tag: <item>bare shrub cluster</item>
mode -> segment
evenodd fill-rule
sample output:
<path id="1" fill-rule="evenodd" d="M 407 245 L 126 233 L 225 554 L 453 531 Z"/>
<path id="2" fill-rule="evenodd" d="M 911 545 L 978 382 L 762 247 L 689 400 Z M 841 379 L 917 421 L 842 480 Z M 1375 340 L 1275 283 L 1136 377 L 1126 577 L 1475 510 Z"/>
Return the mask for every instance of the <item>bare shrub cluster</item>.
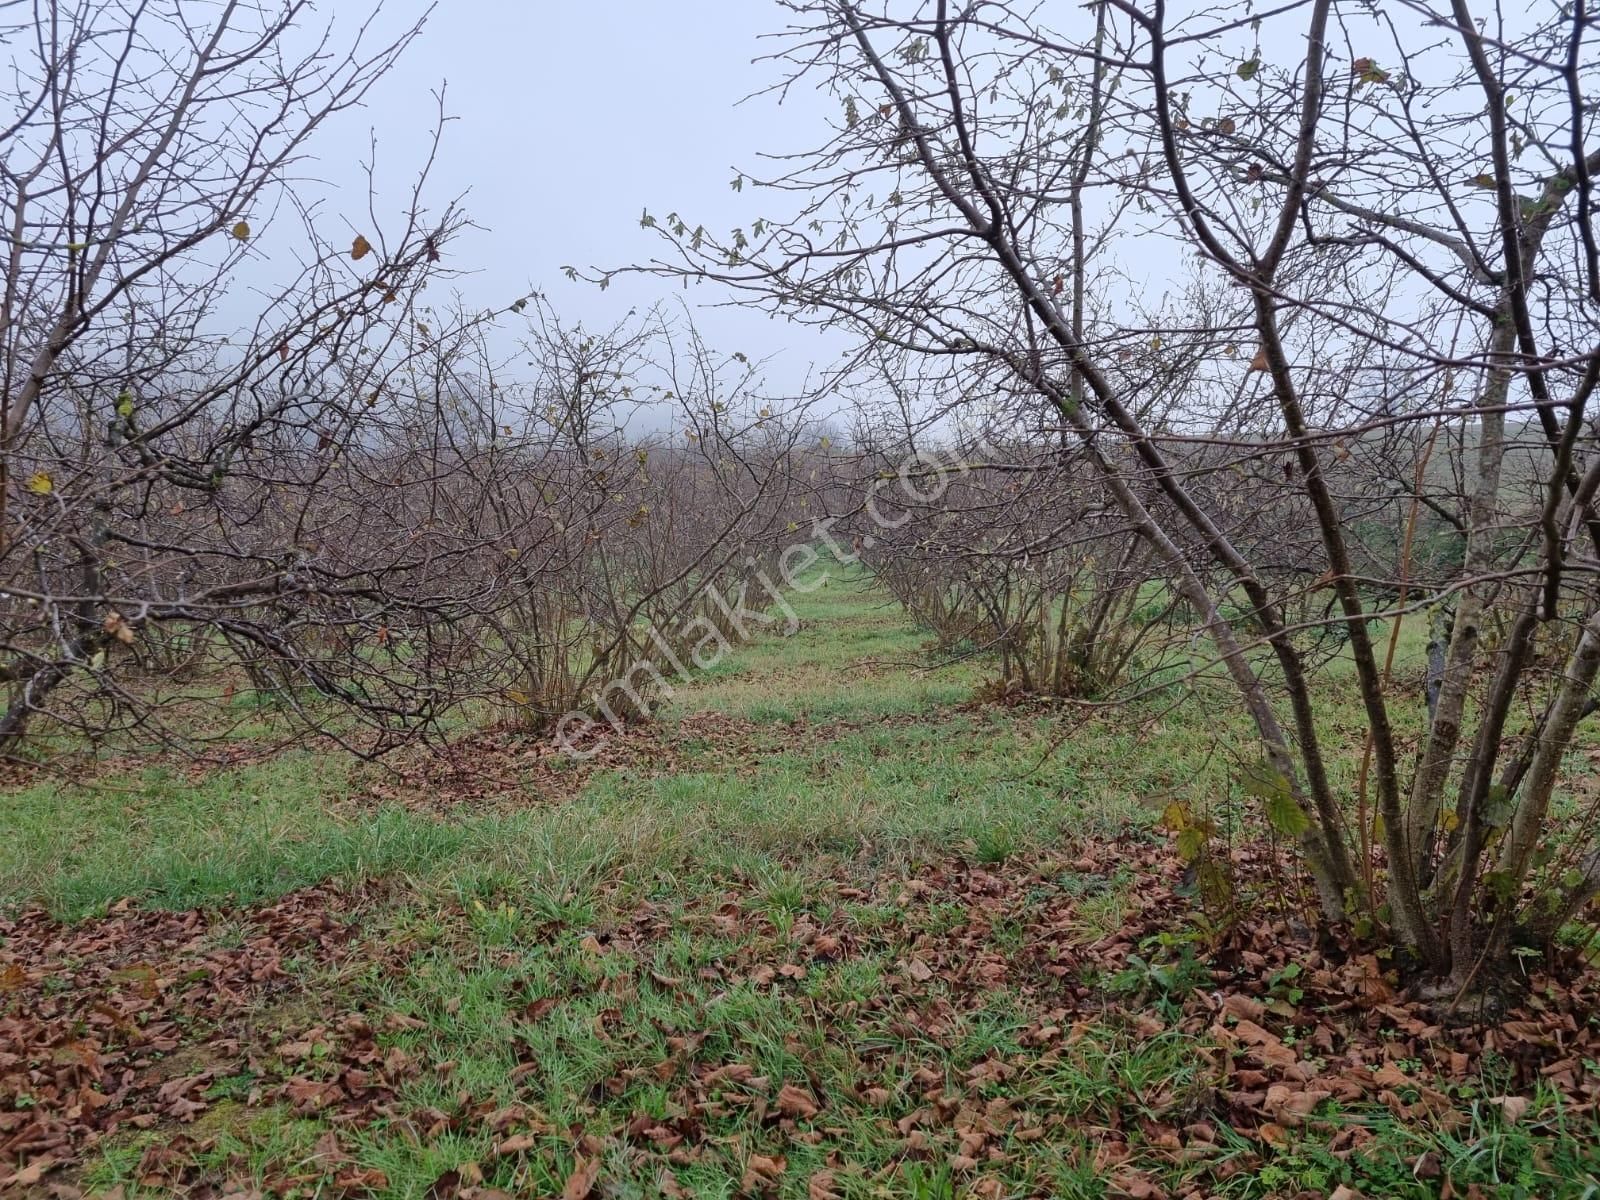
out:
<path id="1" fill-rule="evenodd" d="M 534 726 L 589 703 L 620 662 L 646 650 L 644 631 L 698 605 L 706 587 L 732 588 L 768 557 L 790 514 L 798 420 L 773 418 L 749 362 L 717 358 L 685 325 L 656 312 L 598 335 L 562 326 L 537 295 L 487 313 L 423 295 L 449 284 L 451 247 L 466 218 L 455 204 L 428 208 L 429 154 L 406 201 L 390 212 L 375 194 L 356 225 L 302 193 L 309 144 L 321 128 L 355 106 L 420 33 L 420 24 L 375 41 L 376 16 L 346 45 L 311 27 L 303 3 L 151 4 L 64 0 L 29 7 L 6 38 L 17 67 L 0 134 L 0 200 L 6 249 L 0 305 L 0 682 L 0 749 L 34 754 L 97 744 L 194 746 L 246 727 L 318 732 L 365 754 L 486 709 Z M 505 330 L 526 327 L 515 373 L 502 360 Z"/>
<path id="2" fill-rule="evenodd" d="M 932 631 L 943 653 L 993 655 L 1000 693 L 1101 699 L 1115 695 L 1121 685 L 1161 673 L 1167 662 L 1175 598 L 1147 547 L 1134 537 L 1076 451 L 1025 443 L 954 445 L 924 459 L 905 448 L 888 453 L 870 474 L 861 536 L 865 561 L 914 617 Z M 895 482 L 891 488 L 873 487 L 887 477 Z"/>

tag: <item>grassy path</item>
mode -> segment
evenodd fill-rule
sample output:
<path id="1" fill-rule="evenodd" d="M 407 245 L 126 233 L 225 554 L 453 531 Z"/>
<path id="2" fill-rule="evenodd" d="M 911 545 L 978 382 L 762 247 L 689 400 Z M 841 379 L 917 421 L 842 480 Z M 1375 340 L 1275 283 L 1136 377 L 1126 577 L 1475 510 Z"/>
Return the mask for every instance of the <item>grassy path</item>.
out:
<path id="1" fill-rule="evenodd" d="M 1103 831 L 1141 814 L 1133 796 L 1169 790 L 1186 769 L 1181 761 L 1138 773 L 1135 738 L 1102 730 L 1091 744 L 1048 755 L 1059 730 L 1049 718 L 999 710 L 958 710 L 982 675 L 977 663 L 926 670 L 924 638 L 883 595 L 849 575 L 837 575 L 813 593 L 794 597 L 802 628 L 790 638 L 772 634 L 738 648 L 705 677 L 677 690 L 656 727 L 616 739 L 594 764 L 572 764 L 532 739 L 496 734 L 474 737 L 465 758 L 477 776 L 431 764 L 398 778 L 330 756 L 294 752 L 234 770 L 195 775 L 170 765 L 74 788 L 49 780 L 0 796 L 0 817 L 11 835 L 0 843 L 0 905 L 41 900 L 63 918 L 83 917 L 127 897 L 171 907 L 263 901 L 329 877 L 349 881 L 401 873 L 473 893 L 500 886 L 557 886 L 563 878 L 699 865 L 772 869 L 819 851 L 895 856 L 982 839 L 1040 845 L 1085 823 Z M 1122 756 L 1116 786 L 1107 786 L 1100 762 Z"/>

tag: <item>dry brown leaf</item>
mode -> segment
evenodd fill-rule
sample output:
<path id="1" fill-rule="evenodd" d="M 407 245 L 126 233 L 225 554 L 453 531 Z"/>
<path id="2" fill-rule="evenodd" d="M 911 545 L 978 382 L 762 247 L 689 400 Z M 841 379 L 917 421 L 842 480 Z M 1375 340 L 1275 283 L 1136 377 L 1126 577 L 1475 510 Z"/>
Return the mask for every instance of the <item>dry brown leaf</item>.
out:
<path id="1" fill-rule="evenodd" d="M 776 1101 L 779 1111 L 785 1116 L 802 1119 L 809 1119 L 819 1113 L 819 1108 L 806 1091 L 793 1085 L 784 1085 L 780 1090 Z"/>
<path id="2" fill-rule="evenodd" d="M 524 1152 L 533 1148 L 535 1140 L 530 1134 L 517 1134 L 500 1142 L 494 1147 L 493 1152 L 498 1158 Z"/>
<path id="3" fill-rule="evenodd" d="M 1222 1006 L 1225 1012 L 1242 1021 L 1259 1022 L 1265 1015 L 1265 1007 L 1261 1002 L 1239 993 L 1231 993 L 1224 998 Z"/>
<path id="4" fill-rule="evenodd" d="M 600 1172 L 600 1161 L 598 1157 L 586 1158 L 579 1157 L 573 1172 L 568 1178 L 561 1194 L 561 1200 L 586 1200 L 593 1188 Z"/>
<path id="5" fill-rule="evenodd" d="M 716 1068 L 703 1077 L 702 1083 L 707 1088 L 723 1083 L 742 1083 L 752 1078 L 755 1073 L 753 1068 L 746 1064 L 735 1063 Z"/>
<path id="6" fill-rule="evenodd" d="M 1280 1124 L 1291 1127 L 1303 1124 L 1319 1104 L 1331 1097 L 1331 1091 L 1320 1089 L 1295 1090 L 1281 1083 L 1269 1088 L 1264 1105 L 1266 1112 Z"/>
<path id="7" fill-rule="evenodd" d="M 1514 1096 L 1489 1097 L 1487 1102 L 1498 1107 L 1504 1120 L 1509 1124 L 1517 1124 L 1526 1113 L 1532 1102 L 1528 1097 Z"/>
<path id="8" fill-rule="evenodd" d="M 768 1156 L 753 1154 L 747 1160 L 742 1186 L 747 1191 L 752 1191 L 774 1183 L 783 1175 L 786 1169 L 786 1160 L 781 1156 Z"/>
<path id="9" fill-rule="evenodd" d="M 59 1163 L 50 1153 L 35 1159 L 32 1163 L 0 1181 L 5 1187 L 30 1187 L 38 1184 L 46 1173 L 55 1168 Z"/>
<path id="10" fill-rule="evenodd" d="M 1372 1079 L 1377 1086 L 1388 1089 L 1411 1087 L 1415 1084 L 1414 1080 L 1392 1063 L 1386 1063 L 1373 1072 Z"/>
<path id="11" fill-rule="evenodd" d="M 1281 1147 L 1287 1145 L 1289 1140 L 1288 1133 L 1281 1125 L 1271 1122 L 1267 1122 L 1258 1127 L 1255 1135 L 1261 1140 L 1276 1147 Z"/>
<path id="12" fill-rule="evenodd" d="M 1167 1192 L 1141 1172 L 1130 1170 L 1124 1170 L 1113 1175 L 1109 1181 L 1114 1195 L 1127 1197 L 1131 1200 L 1165 1200 Z"/>

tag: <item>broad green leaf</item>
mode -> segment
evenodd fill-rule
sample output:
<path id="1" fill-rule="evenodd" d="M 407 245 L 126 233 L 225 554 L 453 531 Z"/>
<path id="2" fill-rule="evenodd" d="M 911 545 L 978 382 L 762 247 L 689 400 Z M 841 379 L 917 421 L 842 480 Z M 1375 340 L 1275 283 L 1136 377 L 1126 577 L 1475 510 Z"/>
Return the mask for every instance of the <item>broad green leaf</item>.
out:
<path id="1" fill-rule="evenodd" d="M 1310 819 L 1291 795 L 1269 797 L 1265 801 L 1265 807 L 1268 820 L 1272 827 L 1287 837 L 1298 837 L 1310 827 Z"/>
<path id="2" fill-rule="evenodd" d="M 1290 837 L 1297 837 L 1310 827 L 1310 821 L 1294 796 L 1287 778 L 1270 764 L 1263 760 L 1245 770 L 1239 782 L 1243 791 L 1264 801 L 1268 821 L 1276 831 Z"/>
<path id="3" fill-rule="evenodd" d="M 1283 773 L 1264 759 L 1243 769 L 1238 781 L 1245 794 L 1263 799 L 1269 799 L 1276 795 L 1290 795 L 1290 786 Z"/>
<path id="4" fill-rule="evenodd" d="M 1182 830 L 1177 836 L 1175 849 L 1180 859 L 1186 863 L 1196 862 L 1203 854 L 1207 839 L 1205 831 L 1200 826 L 1191 826 Z"/>
<path id="5" fill-rule="evenodd" d="M 1517 884 L 1510 872 L 1499 870 L 1487 873 L 1483 877 L 1483 885 L 1496 899 L 1503 903 L 1510 901 L 1517 891 Z"/>
<path id="6" fill-rule="evenodd" d="M 1509 826 L 1513 813 L 1514 806 L 1504 787 L 1495 783 L 1490 787 L 1485 800 L 1483 818 L 1485 825 L 1494 829 L 1503 829 Z"/>

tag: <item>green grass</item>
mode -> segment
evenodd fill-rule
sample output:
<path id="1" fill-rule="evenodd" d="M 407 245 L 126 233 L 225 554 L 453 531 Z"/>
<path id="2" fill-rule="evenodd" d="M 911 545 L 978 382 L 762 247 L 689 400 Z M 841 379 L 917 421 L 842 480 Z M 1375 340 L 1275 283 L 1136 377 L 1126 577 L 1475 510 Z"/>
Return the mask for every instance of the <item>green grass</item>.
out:
<path id="1" fill-rule="evenodd" d="M 685 769 L 662 776 L 637 767 L 597 770 L 567 803 L 485 811 L 345 805 L 352 772 L 337 758 L 300 752 L 194 779 L 175 769 L 152 769 L 129 781 L 64 786 L 49 782 L 0 796 L 0 818 L 13 833 L 0 847 L 0 905 L 42 902 L 68 920 L 88 915 L 123 897 L 175 908 L 261 901 L 319 880 L 401 874 L 454 891 L 495 888 L 556 895 L 574 878 L 596 879 L 610 872 L 674 878 L 688 869 L 758 869 L 811 857 L 861 859 L 868 868 L 905 863 L 919 854 L 965 847 L 996 856 L 1045 845 L 1072 830 L 1111 830 L 1146 811 L 1133 797 L 1152 782 L 1125 773 L 1126 786 L 1107 788 L 1098 779 L 1107 755 L 1132 758 L 1136 739 L 1124 733 L 1066 740 L 1052 717 L 939 710 L 969 694 L 981 665 L 939 670 L 925 662 L 922 636 L 858 580 L 841 579 L 797 600 L 804 627 L 792 637 L 768 636 L 740 650 L 733 664 L 678 692 L 664 718 L 669 732 L 680 714 L 707 709 L 762 722 L 826 721 L 815 737 L 796 737 L 788 727 L 760 725 L 732 748 L 684 742 Z M 1180 755 L 1156 774 L 1169 781 L 1188 769 Z M 762 693 L 784 698 L 745 704 Z"/>
<path id="2" fill-rule="evenodd" d="M 160 907 L 182 908 L 263 901 L 328 878 L 351 879 L 424 870 L 459 851 L 463 830 L 419 818 L 398 807 L 381 808 L 355 819 L 342 814 L 329 802 L 339 795 L 346 770 L 337 760 L 289 753 L 266 762 L 193 780 L 171 769 L 152 769 L 123 782 L 76 786 L 42 783 L 0 797 L 0 817 L 9 835 L 0 842 L 0 901 L 10 906 L 37 900 L 68 920 L 99 912 L 115 900 L 130 896 Z"/>
<path id="3" fill-rule="evenodd" d="M 928 634 L 911 626 L 889 597 L 872 587 L 860 571 L 833 566 L 801 581 L 814 590 L 789 596 L 801 627 L 791 636 L 768 635 L 740 647 L 700 679 L 678 691 L 674 707 L 677 711 L 713 710 L 765 723 L 860 721 L 916 715 L 965 700 L 983 676 L 984 664 L 973 661 L 943 667 L 927 653 Z"/>
<path id="4" fill-rule="evenodd" d="M 398 1050 L 422 1065 L 451 1063 L 447 1076 L 427 1069 L 401 1089 L 398 1110 L 456 1111 L 464 1093 L 479 1107 L 522 1106 L 534 1131 L 535 1148 L 511 1161 L 494 1158 L 495 1134 L 482 1128 L 421 1143 L 405 1121 L 381 1122 L 361 1130 L 354 1153 L 361 1166 L 382 1170 L 390 1196 L 421 1196 L 440 1175 L 472 1162 L 488 1170 L 491 1183 L 520 1195 L 558 1193 L 572 1167 L 570 1128 L 619 1128 L 642 1117 L 670 1124 L 681 1112 L 681 1088 L 697 1067 L 740 1067 L 724 1086 L 711 1086 L 710 1142 L 726 1148 L 676 1172 L 677 1183 L 694 1195 L 735 1195 L 751 1154 L 786 1157 L 784 1195 L 804 1195 L 809 1177 L 842 1159 L 841 1194 L 911 1196 L 931 1181 L 907 1165 L 900 1121 L 910 1121 L 945 1157 L 959 1149 L 959 1133 L 929 1113 L 927 1095 L 942 1087 L 979 1112 L 1004 1099 L 1006 1130 L 994 1142 L 1013 1156 L 1015 1186 L 1048 1191 L 1089 1182 L 1082 1134 L 1038 1143 L 1027 1134 L 1064 1120 L 1102 1126 L 1165 1112 L 1195 1081 L 1197 1067 L 1187 1038 L 1133 1038 L 1102 1028 L 1053 1056 L 1029 1048 L 1044 1007 L 1013 989 L 999 988 L 935 1035 L 914 1028 L 921 1015 L 903 999 L 879 1003 L 906 945 L 893 941 L 837 962 L 809 966 L 802 980 L 764 978 L 757 968 L 794 957 L 778 913 L 793 912 L 807 897 L 777 892 L 770 880 L 754 913 L 721 933 L 693 900 L 675 911 L 669 932 L 635 958 L 593 946 L 585 929 L 505 906 L 470 906 L 456 924 L 395 929 L 414 946 L 400 969 L 378 968 L 340 984 L 369 1011 L 402 1014 L 409 1028 L 379 1038 L 385 1055 Z M 318 1126 L 270 1108 L 246 1120 L 228 1119 L 219 1147 L 248 1161 L 254 1179 L 289 1171 L 307 1156 Z M 821 1111 L 796 1123 L 824 1135 L 808 1144 L 768 1121 L 763 1103 L 788 1084 L 820 1099 Z M 140 1150 L 153 1136 L 128 1139 L 102 1152 L 89 1174 L 95 1184 L 131 1186 Z M 607 1181 L 622 1194 L 649 1194 L 661 1164 L 640 1165 L 619 1150 L 607 1164 Z M 968 1084 L 982 1063 L 1034 1060 L 1004 1082 Z M 819 1019 L 842 1011 L 856 1018 L 842 1029 Z M 824 920 L 835 909 L 827 896 L 810 895 Z M 945 989 L 935 980 L 926 996 L 939 1002 Z"/>
<path id="5" fill-rule="evenodd" d="M 1120 1168 L 1141 1171 L 1174 1187 L 1207 1179 L 1207 1194 L 1257 1200 L 1358 1185 L 1368 1196 L 1437 1196 L 1437 1179 L 1417 1178 L 1415 1163 L 1430 1153 L 1461 1189 L 1472 1183 L 1507 1197 L 1584 1196 L 1598 1166 L 1592 1118 L 1568 1118 L 1553 1095 L 1540 1095 L 1522 1125 L 1506 1125 L 1484 1105 L 1453 1132 L 1396 1120 L 1381 1106 L 1326 1112 L 1320 1131 L 1290 1131 L 1285 1143 L 1241 1174 L 1226 1165 L 1261 1148 L 1224 1129 L 1210 1151 L 1181 1164 L 1144 1132 L 1202 1118 L 1218 1079 L 1188 1033 L 1134 1033 L 1114 1014 L 1041 1046 L 1036 1037 L 1050 1004 L 1005 984 L 958 1005 L 938 979 L 922 993 L 888 991 L 914 931 L 905 927 L 837 963 L 811 964 L 800 980 L 774 979 L 760 970 L 796 957 L 781 914 L 807 904 L 823 922 L 849 914 L 822 888 L 799 897 L 769 881 L 750 891 L 751 908 L 733 927 L 713 920 L 723 896 L 678 894 L 660 935 L 625 951 L 592 942 L 593 911 L 573 911 L 565 921 L 504 905 L 473 905 L 443 921 L 397 922 L 391 936 L 409 948 L 400 960 L 339 980 L 343 1001 L 371 1014 L 400 1014 L 405 1025 L 377 1037 L 386 1060 L 397 1051 L 421 1068 L 398 1089 L 393 1116 L 343 1133 L 345 1150 L 361 1168 L 383 1172 L 383 1196 L 422 1197 L 447 1172 L 479 1169 L 489 1185 L 514 1194 L 558 1194 L 575 1165 L 572 1130 L 678 1129 L 686 1087 L 713 1067 L 728 1072 L 725 1083 L 705 1086 L 699 1154 L 669 1167 L 663 1154 L 635 1154 L 623 1140 L 607 1138 L 603 1152 L 607 1195 L 656 1195 L 665 1171 L 690 1196 L 737 1196 L 753 1155 L 786 1160 L 775 1194 L 801 1198 L 814 1174 L 830 1170 L 837 1195 L 850 1197 L 958 1196 L 983 1177 L 1000 1181 L 1004 1195 L 1111 1196 L 1096 1150 L 1108 1129 L 1127 1131 Z M 217 1142 L 199 1152 L 200 1165 L 260 1183 L 301 1170 L 330 1126 L 278 1107 L 250 1110 L 231 1104 L 207 1119 Z M 134 1171 L 143 1148 L 165 1136 L 156 1132 L 120 1138 L 98 1151 L 86 1179 L 139 1196 Z M 420 1139 L 409 1113 L 460 1114 L 466 1096 L 475 1111 L 514 1109 L 519 1115 L 501 1134 L 478 1122 Z M 961 1147 L 962 1114 L 988 1114 L 992 1166 L 951 1168 Z M 819 1112 L 784 1124 L 771 1120 L 771 1104 L 786 1084 L 819 1101 Z M 1374 1135 L 1357 1157 L 1333 1152 L 1328 1135 L 1353 1122 Z M 496 1156 L 502 1137 L 526 1131 L 532 1142 L 522 1154 Z M 954 1119 L 936 1117 L 929 1098 L 944 1095 L 960 1106 Z M 315 1077 L 336 1070 L 331 1052 L 325 1067 L 294 1065 Z M 995 1063 L 1006 1064 L 1004 1078 L 984 1074 Z"/>
<path id="6" fill-rule="evenodd" d="M 211 1177 L 257 1187 L 311 1170 L 320 1140 L 337 1131 L 350 1164 L 383 1173 L 376 1195 L 423 1198 L 446 1173 L 481 1171 L 486 1185 L 514 1194 L 559 1194 L 574 1166 L 575 1130 L 603 1133 L 604 1196 L 659 1196 L 664 1177 L 692 1196 L 737 1196 L 762 1157 L 785 1159 L 774 1193 L 799 1198 L 824 1170 L 838 1197 L 1107 1196 L 1113 1168 L 1097 1159 L 1112 1129 L 1127 1143 L 1123 1168 L 1145 1172 L 1168 1189 L 1253 1200 L 1354 1186 L 1370 1196 L 1436 1196 L 1413 1164 L 1434 1154 L 1462 1192 L 1472 1182 L 1492 1196 L 1600 1195 L 1595 1130 L 1542 1093 L 1522 1125 L 1507 1126 L 1483 1105 L 1452 1132 L 1398 1121 L 1377 1103 L 1339 1113 L 1270 1151 L 1223 1128 L 1212 1152 L 1182 1160 L 1149 1134 L 1202 1118 L 1219 1084 L 1195 1034 L 1139 1027 L 1138 1016 L 1170 1017 L 1198 977 L 1163 960 L 1091 984 L 1102 989 L 1104 1012 L 1065 1031 L 1061 992 L 1030 957 L 1032 932 L 1015 911 L 981 914 L 964 898 L 902 889 L 932 862 L 1041 867 L 1040 896 L 1071 901 L 1065 936 L 1084 948 L 1121 930 L 1138 906 L 1133 871 L 1073 869 L 1073 842 L 1119 834 L 1140 840 L 1169 799 L 1230 813 L 1239 756 L 1218 751 L 1251 743 L 1215 704 L 1159 702 L 1099 717 L 965 704 L 990 667 L 978 658 L 942 665 L 920 632 L 857 574 L 835 569 L 825 585 L 794 599 L 800 630 L 762 635 L 674 694 L 659 716 L 675 767 L 599 766 L 560 801 L 489 807 L 350 803 L 355 776 L 341 760 L 305 752 L 203 777 L 154 768 L 121 784 L 41 785 L 0 796 L 0 907 L 39 903 L 74 921 L 125 897 L 169 908 L 255 903 L 327 878 L 397 883 L 366 919 L 371 957 L 312 979 L 298 1005 L 259 1014 L 260 1027 L 297 1034 L 322 1026 L 329 1052 L 306 1063 L 274 1063 L 272 1045 L 217 1078 L 192 1158 Z M 273 1103 L 247 1104 L 258 1074 L 334 1071 L 330 1016 L 358 1011 L 372 1018 L 378 1053 L 411 1062 L 385 1117 L 350 1129 Z M 172 1129 L 115 1135 L 92 1151 L 80 1183 L 137 1197 L 139 1157 Z M 964 936 L 964 954 L 997 953 L 1005 975 L 976 993 L 937 976 L 908 987 L 907 963 Z M 650 1135 L 612 1136 L 685 1120 L 685 1089 L 714 1067 L 740 1068 L 709 1092 L 691 1158 L 674 1163 Z M 786 1083 L 818 1099 L 819 1113 L 779 1122 L 771 1108 Z M 977 1166 L 962 1163 L 961 1130 L 976 1112 L 993 1125 Z M 1360 1155 L 1335 1155 L 1328 1138 L 1342 1122 L 1373 1134 Z M 1341 747 L 1353 739 L 1353 710 L 1332 706 L 1326 729 Z M 515 1106 L 523 1115 L 497 1132 L 481 1114 Z M 822 929 L 849 948 L 820 956 L 808 947 Z M 496 1156 L 496 1143 L 526 1131 L 526 1152 Z M 441 1131 L 422 1137 L 416 1113 L 447 1115 Z M 958 1111 L 939 1114 L 937 1096 L 957 1097 Z M 1351 755 L 1334 763 L 1348 785 Z"/>

